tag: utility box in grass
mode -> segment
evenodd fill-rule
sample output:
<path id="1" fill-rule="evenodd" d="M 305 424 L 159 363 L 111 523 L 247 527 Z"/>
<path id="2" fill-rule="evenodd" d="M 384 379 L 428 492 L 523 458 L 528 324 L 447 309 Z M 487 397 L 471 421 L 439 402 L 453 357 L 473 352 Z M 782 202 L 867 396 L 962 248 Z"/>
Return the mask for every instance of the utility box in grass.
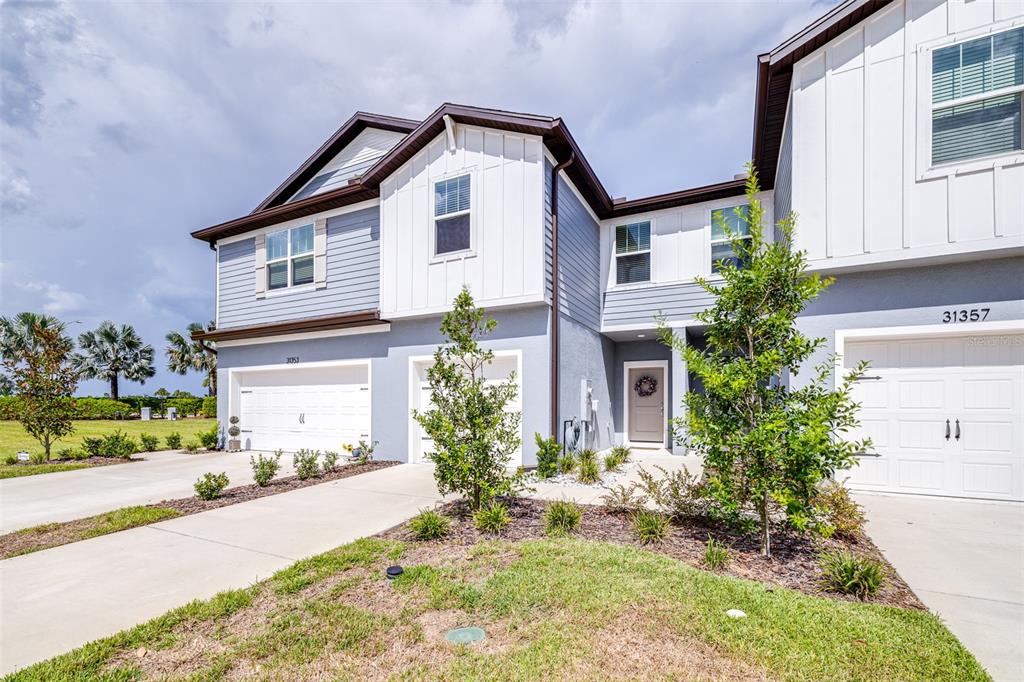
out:
<path id="1" fill-rule="evenodd" d="M 142 421 L 147 421 L 151 420 L 151 407 L 142 407 L 140 411 L 140 416 Z"/>
<path id="2" fill-rule="evenodd" d="M 173 421 L 177 420 L 177 407 L 167 407 L 167 419 Z"/>

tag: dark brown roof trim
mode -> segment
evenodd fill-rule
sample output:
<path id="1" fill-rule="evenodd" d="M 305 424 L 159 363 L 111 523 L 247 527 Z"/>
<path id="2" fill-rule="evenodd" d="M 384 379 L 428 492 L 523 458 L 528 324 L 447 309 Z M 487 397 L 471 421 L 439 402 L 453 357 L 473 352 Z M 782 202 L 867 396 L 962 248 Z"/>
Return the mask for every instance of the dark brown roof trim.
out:
<path id="1" fill-rule="evenodd" d="M 614 202 L 611 214 L 605 217 L 615 218 L 639 213 L 656 211 L 658 210 L 742 195 L 744 195 L 746 179 L 738 179 L 700 187 L 631 200 Z"/>
<path id="2" fill-rule="evenodd" d="M 333 158 L 359 134 L 367 128 L 373 128 L 408 134 L 419 125 L 419 121 L 364 112 L 356 112 L 293 173 L 253 210 L 252 214 L 283 204 L 304 186 Z"/>
<path id="3" fill-rule="evenodd" d="M 191 338 L 196 341 L 203 340 L 216 342 L 300 333 L 334 330 L 354 327 L 386 324 L 387 320 L 380 320 L 379 310 L 367 310 L 348 314 L 315 317 L 282 322 L 229 328 L 193 333 Z"/>

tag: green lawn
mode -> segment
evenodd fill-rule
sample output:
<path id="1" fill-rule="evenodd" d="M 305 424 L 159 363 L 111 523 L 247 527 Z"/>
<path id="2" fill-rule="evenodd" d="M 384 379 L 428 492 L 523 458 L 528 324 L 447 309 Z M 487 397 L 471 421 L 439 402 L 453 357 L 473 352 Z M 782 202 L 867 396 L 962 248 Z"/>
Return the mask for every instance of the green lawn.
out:
<path id="1" fill-rule="evenodd" d="M 179 510 L 162 507 L 134 506 L 122 508 L 102 514 L 73 521 L 44 524 L 20 530 L 0 537 L 0 560 L 29 553 L 161 521 L 183 515 Z"/>
<path id="2" fill-rule="evenodd" d="M 577 679 L 987 680 L 985 671 L 935 617 L 923 612 L 809 596 L 692 568 L 676 560 L 636 548 L 574 539 L 481 543 L 474 546 L 413 544 L 371 537 L 297 563 L 264 582 L 182 607 L 154 620 L 14 674 L 9 680 L 287 679 L 516 680 Z M 479 646 L 449 645 L 442 640 L 448 628 L 473 624 L 485 628 L 488 637 Z M 383 568 L 397 561 L 406 566 L 405 574 L 391 585 L 383 577 Z M 735 621 L 724 614 L 730 608 L 741 608 L 749 616 Z"/>
<path id="3" fill-rule="evenodd" d="M 0 463 L 0 479 L 4 479 L 50 473 L 68 471 L 85 468 L 89 468 L 90 464 L 78 463 L 60 463 L 56 464 L 31 465 L 33 464 L 11 466 Z"/>
<path id="4" fill-rule="evenodd" d="M 164 436 L 176 431 L 181 434 L 183 444 L 201 432 L 210 430 L 217 420 L 193 418 L 175 421 L 153 420 L 146 422 L 139 420 L 78 420 L 74 422 L 75 430 L 70 436 L 57 442 L 51 449 L 51 456 L 57 457 L 60 449 L 70 447 L 79 448 L 84 437 L 102 436 L 119 429 L 137 440 L 140 433 L 145 433 L 160 437 L 162 448 Z M 36 440 L 27 434 L 18 421 L 0 421 L 0 459 L 23 450 L 33 453 L 43 453 L 43 448 Z M 3 466 L 0 464 L 0 477 L 3 477 Z"/>

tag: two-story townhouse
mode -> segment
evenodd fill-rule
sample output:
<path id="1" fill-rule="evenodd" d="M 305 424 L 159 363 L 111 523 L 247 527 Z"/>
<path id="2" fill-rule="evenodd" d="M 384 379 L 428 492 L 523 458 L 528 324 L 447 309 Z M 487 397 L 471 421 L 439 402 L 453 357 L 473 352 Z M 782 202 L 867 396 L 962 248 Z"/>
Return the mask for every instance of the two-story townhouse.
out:
<path id="1" fill-rule="evenodd" d="M 199 335 L 219 342 L 219 419 L 239 416 L 247 448 L 335 449 L 362 438 L 378 440 L 384 457 L 422 461 L 431 448 L 410 414 L 428 403 L 425 374 L 437 343 L 439 319 L 464 284 L 500 324 L 486 344 L 495 351 L 494 379 L 515 375 L 520 387 L 524 446 L 515 463 L 534 463 L 533 433 L 581 439 L 590 446 L 672 447 L 668 426 L 691 382 L 681 357 L 654 339 L 654 315 L 662 313 L 690 344 L 704 343 L 693 315 L 711 303 L 693 277 L 715 277 L 716 261 L 729 256 L 729 246 L 713 226 L 717 212 L 728 218 L 743 201 L 743 179 L 633 200 L 611 199 L 561 119 L 446 104 L 421 122 L 357 113 L 249 215 L 192 233 L 217 252 L 217 330 Z M 1023 3 L 983 0 L 848 1 L 758 60 L 753 157 L 760 173 L 769 222 L 794 210 L 799 214 L 798 244 L 813 266 L 838 280 L 800 321 L 807 332 L 826 339 L 826 352 L 840 351 L 839 369 L 863 358 L 873 362 L 869 378 L 857 385 L 865 429 L 876 445 L 854 472 L 853 484 L 882 490 L 1010 499 L 1024 499 L 1024 158 L 1021 141 Z"/>

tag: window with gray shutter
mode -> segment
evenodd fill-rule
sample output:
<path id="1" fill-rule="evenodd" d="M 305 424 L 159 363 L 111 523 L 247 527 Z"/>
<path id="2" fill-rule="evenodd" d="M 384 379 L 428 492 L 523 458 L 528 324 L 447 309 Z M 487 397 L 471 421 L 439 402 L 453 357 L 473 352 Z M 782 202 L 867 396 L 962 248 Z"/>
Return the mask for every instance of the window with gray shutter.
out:
<path id="1" fill-rule="evenodd" d="M 968 159 L 1010 153 L 1022 150 L 1022 107 L 1024 103 L 1024 27 L 1010 30 L 935 50 L 932 54 L 932 165 L 938 165 Z"/>
<path id="2" fill-rule="evenodd" d="M 267 234 L 265 239 L 266 259 L 266 281 L 268 290 L 282 289 L 292 286 L 312 284 L 314 280 L 314 226 L 311 224 Z"/>
<path id="3" fill-rule="evenodd" d="M 626 284 L 650 281 L 651 275 L 650 229 L 651 225 L 649 221 L 645 221 L 617 226 L 615 236 L 616 284 Z"/>

